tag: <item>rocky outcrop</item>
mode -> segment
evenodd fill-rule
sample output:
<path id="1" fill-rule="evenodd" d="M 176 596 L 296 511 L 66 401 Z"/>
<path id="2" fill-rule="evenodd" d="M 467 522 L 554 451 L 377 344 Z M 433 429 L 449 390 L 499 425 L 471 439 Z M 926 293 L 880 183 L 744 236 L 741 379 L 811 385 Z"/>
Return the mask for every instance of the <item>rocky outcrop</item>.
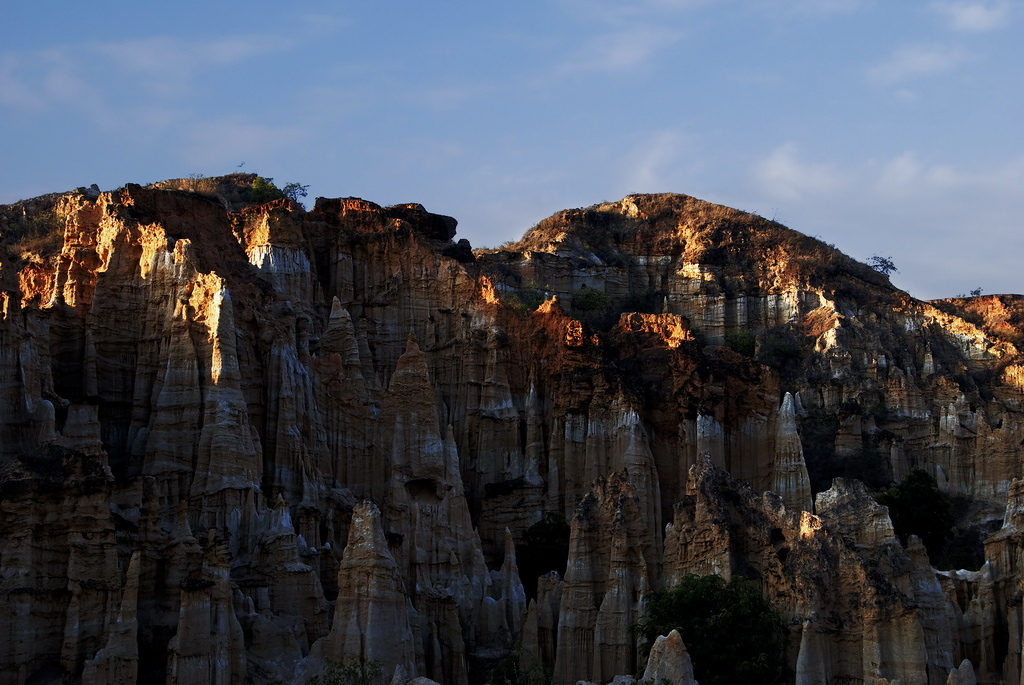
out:
<path id="1" fill-rule="evenodd" d="M 953 667 L 954 644 L 960 649 L 961 635 L 955 625 L 954 611 L 918 543 L 912 544 L 909 557 L 894 535 L 885 509 L 873 501 L 860 482 L 837 480 L 831 489 L 817 496 L 816 515 L 788 511 L 773 493 L 758 495 L 707 460 L 691 470 L 691 494 L 684 498 L 666 535 L 665 578 L 670 583 L 688 573 L 736 575 L 759 579 L 767 596 L 783 613 L 791 632 L 791 644 L 798 644 L 795 665 L 797 683 L 890 679 L 906 682 L 929 682 L 944 679 Z"/>
<path id="2" fill-rule="evenodd" d="M 583 498 L 572 521 L 569 560 L 560 602 L 557 650 L 554 672 L 554 683 L 570 683 L 583 677 L 596 682 L 604 682 L 619 674 L 636 671 L 636 640 L 630 628 L 640 619 L 640 600 L 657 575 L 657 553 L 650 530 L 646 527 L 641 498 L 629 482 L 627 474 L 616 473 L 594 482 L 591 492 Z"/>
<path id="3" fill-rule="evenodd" d="M 640 682 L 660 683 L 669 683 L 673 685 L 695 685 L 691 661 L 681 636 L 678 631 L 672 629 L 667 636 L 658 636 L 651 648 L 648 662 Z"/>
<path id="4" fill-rule="evenodd" d="M 447 683 L 476 683 L 516 647 L 521 665 L 552 668 L 557 682 L 604 681 L 638 670 L 631 632 L 645 592 L 696 572 L 757 578 L 788 619 L 800 682 L 848 679 L 943 682 L 966 657 L 980 682 L 1016 682 L 1020 673 L 1019 447 L 1024 437 L 1020 297 L 1006 296 L 924 303 L 894 289 L 882 275 L 813 239 L 758 217 L 679 195 L 642 195 L 551 216 L 504 250 L 474 252 L 454 239 L 455 221 L 413 204 L 383 207 L 355 198 L 319 199 L 310 211 L 286 198 L 255 204 L 249 174 L 49 196 L 0 208 L 0 595 L 0 680 L 276 682 L 314 674 L 324 658 L 381 660 L 386 678 L 403 673 Z M 852 478 L 880 487 L 918 465 L 929 471 L 945 492 L 969 499 L 962 530 L 999 530 L 986 546 L 986 567 L 935 574 L 917 541 L 902 549 L 885 513 Z M 541 577 L 535 597 L 524 594 L 516 548 L 530 526 L 560 514 L 571 520 L 570 563 L 565 573 Z"/>
<path id="5" fill-rule="evenodd" d="M 776 451 L 771 490 L 780 496 L 788 509 L 798 511 L 811 511 L 811 487 L 799 435 L 797 430 L 794 401 L 792 394 L 787 392 L 779 411 L 776 438 Z"/>
<path id="6" fill-rule="evenodd" d="M 314 655 L 339 662 L 370 661 L 382 664 L 384 673 L 392 673 L 398 665 L 415 675 L 416 669 L 413 629 L 417 616 L 412 606 L 397 563 L 388 548 L 377 507 L 370 502 L 359 503 L 354 511 L 348 541 L 339 571 L 336 617 L 330 633 L 314 650 Z"/>

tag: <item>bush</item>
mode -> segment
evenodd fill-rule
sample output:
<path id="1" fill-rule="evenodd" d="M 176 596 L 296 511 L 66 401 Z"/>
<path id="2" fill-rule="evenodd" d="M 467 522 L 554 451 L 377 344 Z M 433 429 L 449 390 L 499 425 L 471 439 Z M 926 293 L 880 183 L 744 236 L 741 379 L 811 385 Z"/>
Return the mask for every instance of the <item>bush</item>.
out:
<path id="1" fill-rule="evenodd" d="M 504 301 L 506 305 L 515 309 L 525 311 L 535 311 L 546 299 L 545 292 L 532 285 L 527 287 L 521 288 L 510 294 L 505 297 Z"/>
<path id="2" fill-rule="evenodd" d="M 611 299 L 601 290 L 584 286 L 571 297 L 571 315 L 581 322 L 598 329 L 608 330 L 619 318 L 616 313 L 611 310 Z"/>
<path id="3" fill-rule="evenodd" d="M 24 264 L 22 257 L 23 253 L 35 253 L 45 259 L 59 253 L 63 245 L 65 223 L 63 217 L 59 216 L 52 206 L 19 218 L 6 225 L 0 225 L 0 243 L 4 247 L 3 260 L 20 268 Z"/>
<path id="4" fill-rule="evenodd" d="M 316 676 L 308 681 L 306 685 L 377 685 L 381 682 L 382 674 L 382 666 L 376 662 L 360 663 L 356 662 L 344 663 L 326 660 L 324 675 Z"/>
<path id="5" fill-rule="evenodd" d="M 803 339 L 799 332 L 785 326 L 779 326 L 766 331 L 758 355 L 759 360 L 764 364 L 776 370 L 783 379 L 792 380 L 799 376 L 803 368 L 804 356 L 802 348 Z"/>
<path id="6" fill-rule="evenodd" d="M 725 345 L 737 353 L 747 357 L 754 357 L 756 346 L 756 337 L 753 331 L 745 329 L 727 331 L 724 336 Z"/>
<path id="7" fill-rule="evenodd" d="M 718 575 L 701 576 L 688 575 L 675 587 L 648 593 L 645 597 L 645 614 L 635 629 L 646 641 L 648 651 L 658 635 L 666 635 L 673 629 L 679 630 L 693 662 L 695 679 L 703 685 L 723 685 L 735 683 L 772 683 L 785 677 L 785 631 L 781 616 L 763 596 L 754 584 L 739 577 L 734 577 L 727 583 Z"/>
<path id="8" fill-rule="evenodd" d="M 545 667 L 534 658 L 524 656 L 520 645 L 516 645 L 487 672 L 487 682 L 491 685 L 549 685 L 552 675 L 549 669 Z"/>
<path id="9" fill-rule="evenodd" d="M 603 292 L 597 289 L 584 286 L 572 296 L 571 302 L 572 310 L 579 312 L 595 312 L 608 309 L 611 304 L 610 298 Z"/>
<path id="10" fill-rule="evenodd" d="M 651 290 L 638 293 L 631 293 L 622 304 L 621 310 L 624 312 L 635 312 L 653 314 L 657 314 L 662 312 L 663 303 L 666 295 L 665 291 Z"/>
<path id="11" fill-rule="evenodd" d="M 257 176 L 253 181 L 249 198 L 249 202 L 260 204 L 282 198 L 284 194 L 273 182 L 273 178 Z"/>
<path id="12" fill-rule="evenodd" d="M 538 522 L 532 525 L 523 536 L 523 541 L 516 549 L 516 557 L 521 579 L 528 598 L 535 598 L 537 593 L 537 581 L 539 577 L 551 571 L 555 571 L 564 576 L 568 560 L 570 527 L 564 516 L 557 512 L 549 512 Z"/>
<path id="13" fill-rule="evenodd" d="M 919 536 L 927 549 L 931 559 L 936 560 L 942 555 L 946 542 L 950 538 L 954 524 L 953 508 L 950 498 L 939 490 L 935 480 L 925 469 L 913 468 L 901 482 L 878 495 L 875 501 L 888 507 L 895 532 L 905 546 L 910 534 Z"/>

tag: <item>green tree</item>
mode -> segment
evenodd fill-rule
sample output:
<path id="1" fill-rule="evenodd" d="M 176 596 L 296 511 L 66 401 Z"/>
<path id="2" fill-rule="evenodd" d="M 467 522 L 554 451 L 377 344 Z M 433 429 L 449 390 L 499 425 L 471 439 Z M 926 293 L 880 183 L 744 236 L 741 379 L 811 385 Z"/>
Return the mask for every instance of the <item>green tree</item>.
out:
<path id="1" fill-rule="evenodd" d="M 756 585 L 739 577 L 733 577 L 728 583 L 719 575 L 688 575 L 675 587 L 648 593 L 644 598 L 645 612 L 636 629 L 650 647 L 658 635 L 667 635 L 673 628 L 680 632 L 693 662 L 695 679 L 703 685 L 730 685 L 736 683 L 773 683 L 785 676 L 785 631 L 781 616 L 761 594 Z"/>
<path id="2" fill-rule="evenodd" d="M 253 180 L 249 200 L 251 202 L 259 204 L 282 198 L 286 195 L 273 183 L 273 178 L 258 176 Z"/>
<path id="3" fill-rule="evenodd" d="M 893 273 L 899 273 L 899 271 L 890 257 L 883 257 L 878 255 L 874 255 L 867 260 L 868 266 L 888 277 Z"/>
<path id="4" fill-rule="evenodd" d="M 308 194 L 309 184 L 305 185 L 294 182 L 286 183 L 282 190 L 283 195 L 297 202 L 300 201 L 300 198 L 305 198 Z"/>
<path id="5" fill-rule="evenodd" d="M 936 559 L 941 555 L 955 523 L 952 503 L 949 497 L 940 491 L 934 478 L 924 469 L 914 467 L 900 483 L 891 487 L 877 496 L 876 500 L 888 508 L 895 532 L 905 546 L 910 534 L 919 536 L 927 549 L 931 558 Z"/>

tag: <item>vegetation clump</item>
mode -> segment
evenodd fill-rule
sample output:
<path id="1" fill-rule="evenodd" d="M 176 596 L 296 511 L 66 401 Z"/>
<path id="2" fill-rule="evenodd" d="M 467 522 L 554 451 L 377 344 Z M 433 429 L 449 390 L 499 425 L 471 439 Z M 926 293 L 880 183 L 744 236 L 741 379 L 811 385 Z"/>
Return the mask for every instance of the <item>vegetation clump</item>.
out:
<path id="1" fill-rule="evenodd" d="M 614 317 L 611 308 L 612 303 L 610 297 L 601 290 L 584 285 L 571 297 L 570 304 L 573 317 L 584 323 L 597 327 L 610 326 Z"/>
<path id="2" fill-rule="evenodd" d="M 341 662 L 326 660 L 325 670 L 322 675 L 316 676 L 307 681 L 307 685 L 378 685 L 382 678 L 382 665 L 376 662 Z"/>
<path id="3" fill-rule="evenodd" d="M 516 545 L 516 557 L 521 579 L 528 598 L 536 598 L 537 582 L 540 576 L 552 571 L 564 575 L 568 561 L 570 530 L 569 524 L 561 513 L 548 511 L 540 521 L 532 525 L 524 534 L 522 543 Z"/>
<path id="4" fill-rule="evenodd" d="M 587 313 L 601 311 L 609 308 L 611 304 L 610 298 L 603 291 L 593 288 L 589 288 L 585 285 L 571 297 L 571 305 L 574 311 Z"/>
<path id="5" fill-rule="evenodd" d="M 254 203 L 261 204 L 285 197 L 282 190 L 277 187 L 273 182 L 273 178 L 257 176 L 252 183 L 249 200 Z"/>
<path id="6" fill-rule="evenodd" d="M 252 203 L 261 204 L 286 197 L 296 202 L 307 196 L 309 185 L 292 182 L 285 184 L 282 188 L 278 188 L 271 177 L 256 176 L 252 183 L 249 199 Z"/>
<path id="7" fill-rule="evenodd" d="M 699 576 L 690 574 L 678 586 L 649 593 L 644 598 L 645 613 L 636 630 L 645 639 L 647 652 L 658 635 L 667 635 L 673 628 L 679 631 L 692 659 L 695 679 L 703 685 L 726 685 L 736 683 L 774 683 L 786 677 L 785 654 L 785 631 L 781 615 L 761 594 L 755 584 L 737 576 L 727 582 L 718 575 Z"/>
<path id="8" fill-rule="evenodd" d="M 504 300 L 507 305 L 515 309 L 523 311 L 534 311 L 545 301 L 546 295 L 544 291 L 540 289 L 534 284 L 529 285 L 518 289 L 508 294 Z"/>
<path id="9" fill-rule="evenodd" d="M 878 255 L 874 255 L 867 260 L 868 266 L 887 277 L 894 273 L 899 273 L 899 271 L 890 257 L 883 257 Z"/>
<path id="10" fill-rule="evenodd" d="M 888 507 L 894 531 L 905 546 L 910 535 L 916 535 L 921 538 L 933 562 L 941 557 L 947 541 L 951 536 L 954 525 L 953 504 L 949 497 L 940 491 L 934 478 L 925 469 L 913 468 L 901 481 L 878 495 L 875 501 Z"/>
<path id="11" fill-rule="evenodd" d="M 739 354 L 749 357 L 754 357 L 756 349 L 756 336 L 754 332 L 748 329 L 738 329 L 725 331 L 724 340 L 726 346 Z"/>
<path id="12" fill-rule="evenodd" d="M 55 206 L 51 206 L 24 212 L 22 216 L 8 222 L 0 222 L 0 243 L 3 247 L 3 262 L 19 267 L 24 265 L 26 255 L 34 255 L 44 259 L 59 253 L 63 244 L 64 228 L 64 220 L 57 212 Z"/>
<path id="13" fill-rule="evenodd" d="M 491 685 L 547 685 L 551 684 L 552 672 L 534 658 L 524 655 L 521 645 L 517 644 L 504 655 L 487 673 L 487 682 Z"/>

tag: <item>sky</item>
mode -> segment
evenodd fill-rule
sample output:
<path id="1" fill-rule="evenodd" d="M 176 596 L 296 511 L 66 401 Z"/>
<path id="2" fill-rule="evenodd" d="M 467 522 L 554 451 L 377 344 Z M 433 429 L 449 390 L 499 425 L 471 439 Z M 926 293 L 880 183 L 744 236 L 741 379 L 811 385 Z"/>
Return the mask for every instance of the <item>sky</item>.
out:
<path id="1" fill-rule="evenodd" d="M 828 242 L 855 258 L 890 257 L 900 271 L 891 280 L 918 298 L 937 298 L 971 292 L 1024 293 L 1024 96 L 1024 0 L 521 0 L 515 3 L 434 1 L 189 2 L 29 3 L 0 0 L 0 204 L 95 183 L 102 189 L 198 174 L 212 176 L 240 170 L 310 186 L 308 198 L 356 196 L 384 205 L 412 202 L 459 219 L 459 235 L 478 247 L 500 245 L 558 210 L 616 200 L 636 192 L 679 192 L 765 216 Z"/>

